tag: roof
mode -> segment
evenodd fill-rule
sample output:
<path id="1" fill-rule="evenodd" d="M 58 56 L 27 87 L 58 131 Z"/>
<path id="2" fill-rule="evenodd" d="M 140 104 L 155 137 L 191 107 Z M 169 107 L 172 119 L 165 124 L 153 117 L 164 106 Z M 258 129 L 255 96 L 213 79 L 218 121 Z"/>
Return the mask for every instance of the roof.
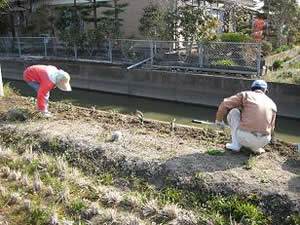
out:
<path id="1" fill-rule="evenodd" d="M 247 6 L 252 6 L 252 8 L 255 4 L 255 1 L 253 0 L 222 0 L 225 2 L 230 3 L 234 3 Z"/>
<path id="2" fill-rule="evenodd" d="M 74 0 L 44 0 L 42 1 L 38 1 L 39 3 L 51 5 L 63 5 L 74 4 Z M 76 3 L 77 4 L 82 4 L 91 3 L 94 1 L 92 0 L 77 0 Z M 107 2 L 112 0 L 96 0 L 96 2 Z"/>

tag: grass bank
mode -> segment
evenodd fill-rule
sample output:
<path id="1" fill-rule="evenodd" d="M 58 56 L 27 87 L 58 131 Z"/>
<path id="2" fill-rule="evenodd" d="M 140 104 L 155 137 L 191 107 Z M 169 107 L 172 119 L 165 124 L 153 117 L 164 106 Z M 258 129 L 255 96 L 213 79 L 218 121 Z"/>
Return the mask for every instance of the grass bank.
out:
<path id="1" fill-rule="evenodd" d="M 279 141 L 267 147 L 268 151 L 264 156 L 252 156 L 246 151 L 236 155 L 221 149 L 229 138 L 226 132 L 203 128 L 195 128 L 147 120 L 140 115 L 134 116 L 126 116 L 113 112 L 104 112 L 57 103 L 50 105 L 55 119 L 43 119 L 35 110 L 34 99 L 15 96 L 1 98 L 0 116 L 0 220 L 12 224 L 118 224 L 122 225 L 147 224 L 176 224 L 180 225 L 223 224 L 299 224 L 299 217 L 296 213 L 299 201 L 288 198 L 296 196 L 290 186 L 297 188 L 297 163 L 296 146 Z M 122 134 L 120 140 L 112 141 L 111 137 L 117 128 Z M 13 110 L 17 104 L 21 110 L 21 118 Z"/>

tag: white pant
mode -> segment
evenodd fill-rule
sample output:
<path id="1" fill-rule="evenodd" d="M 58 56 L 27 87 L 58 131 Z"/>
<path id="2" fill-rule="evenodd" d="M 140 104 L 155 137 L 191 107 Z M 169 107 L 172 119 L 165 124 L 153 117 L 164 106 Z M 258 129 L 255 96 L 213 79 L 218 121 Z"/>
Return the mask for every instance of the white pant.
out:
<path id="1" fill-rule="evenodd" d="M 271 141 L 271 135 L 269 135 L 265 136 L 259 133 L 250 132 L 239 129 L 241 114 L 240 116 L 240 112 L 241 111 L 236 108 L 234 108 L 228 113 L 227 120 L 230 127 L 231 127 L 232 143 L 233 144 L 239 148 L 242 146 L 246 147 L 250 149 L 254 152 L 257 152 L 259 148 L 263 148 L 266 145 Z"/>

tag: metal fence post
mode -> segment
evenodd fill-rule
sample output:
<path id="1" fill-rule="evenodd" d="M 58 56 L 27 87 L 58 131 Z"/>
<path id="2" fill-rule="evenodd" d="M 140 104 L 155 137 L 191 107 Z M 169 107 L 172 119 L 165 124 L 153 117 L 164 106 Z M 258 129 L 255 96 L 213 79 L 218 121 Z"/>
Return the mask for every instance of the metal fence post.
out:
<path id="1" fill-rule="evenodd" d="M 18 49 L 19 57 L 21 57 L 22 53 L 21 49 L 21 45 L 19 37 L 17 37 Z"/>
<path id="2" fill-rule="evenodd" d="M 199 67 L 202 68 L 203 68 L 203 42 L 201 41 L 199 41 L 198 47 L 199 61 Z"/>
<path id="3" fill-rule="evenodd" d="M 78 58 L 77 51 L 77 47 L 75 43 L 74 46 L 74 55 L 76 60 Z"/>
<path id="4" fill-rule="evenodd" d="M 257 76 L 260 76 L 261 66 L 261 44 L 257 44 L 257 51 L 258 49 L 257 54 Z"/>
<path id="5" fill-rule="evenodd" d="M 153 50 L 154 45 L 153 42 L 155 41 L 151 40 L 150 43 L 150 52 L 151 62 L 151 66 L 153 66 L 153 60 L 154 54 L 153 52 L 154 48 Z"/>
<path id="6" fill-rule="evenodd" d="M 43 38 L 44 44 L 44 56 L 47 57 L 47 45 L 48 39 L 47 41 L 46 37 Z"/>
<path id="7" fill-rule="evenodd" d="M 108 48 L 109 53 L 108 51 L 109 60 L 112 64 L 113 60 L 112 49 L 112 40 L 110 39 L 108 40 L 109 50 Z"/>

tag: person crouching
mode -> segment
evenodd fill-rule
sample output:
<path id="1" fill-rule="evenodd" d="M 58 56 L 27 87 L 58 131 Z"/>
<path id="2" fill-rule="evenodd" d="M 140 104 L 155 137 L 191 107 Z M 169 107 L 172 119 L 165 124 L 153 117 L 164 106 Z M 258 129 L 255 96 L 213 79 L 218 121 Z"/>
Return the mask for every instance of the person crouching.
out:
<path id="1" fill-rule="evenodd" d="M 40 112 L 46 117 L 51 117 L 52 115 L 48 110 L 48 106 L 50 91 L 56 87 L 63 91 L 71 91 L 70 79 L 70 75 L 66 72 L 62 70 L 58 69 L 54 66 L 48 65 L 32 65 L 24 70 L 23 78 L 30 87 L 34 89 L 37 93 L 37 107 Z"/>
<path id="2" fill-rule="evenodd" d="M 226 149 L 236 152 L 239 152 L 242 146 L 246 147 L 253 151 L 256 154 L 260 154 L 266 151 L 262 148 L 271 141 L 271 134 L 274 132 L 277 109 L 276 104 L 266 94 L 268 87 L 266 82 L 262 80 L 255 80 L 251 86 L 251 91 L 245 91 L 224 99 L 218 109 L 216 116 L 216 125 L 221 128 L 224 127 L 223 116 L 229 111 L 227 118 L 228 123 L 231 129 L 232 143 L 226 144 Z"/>

